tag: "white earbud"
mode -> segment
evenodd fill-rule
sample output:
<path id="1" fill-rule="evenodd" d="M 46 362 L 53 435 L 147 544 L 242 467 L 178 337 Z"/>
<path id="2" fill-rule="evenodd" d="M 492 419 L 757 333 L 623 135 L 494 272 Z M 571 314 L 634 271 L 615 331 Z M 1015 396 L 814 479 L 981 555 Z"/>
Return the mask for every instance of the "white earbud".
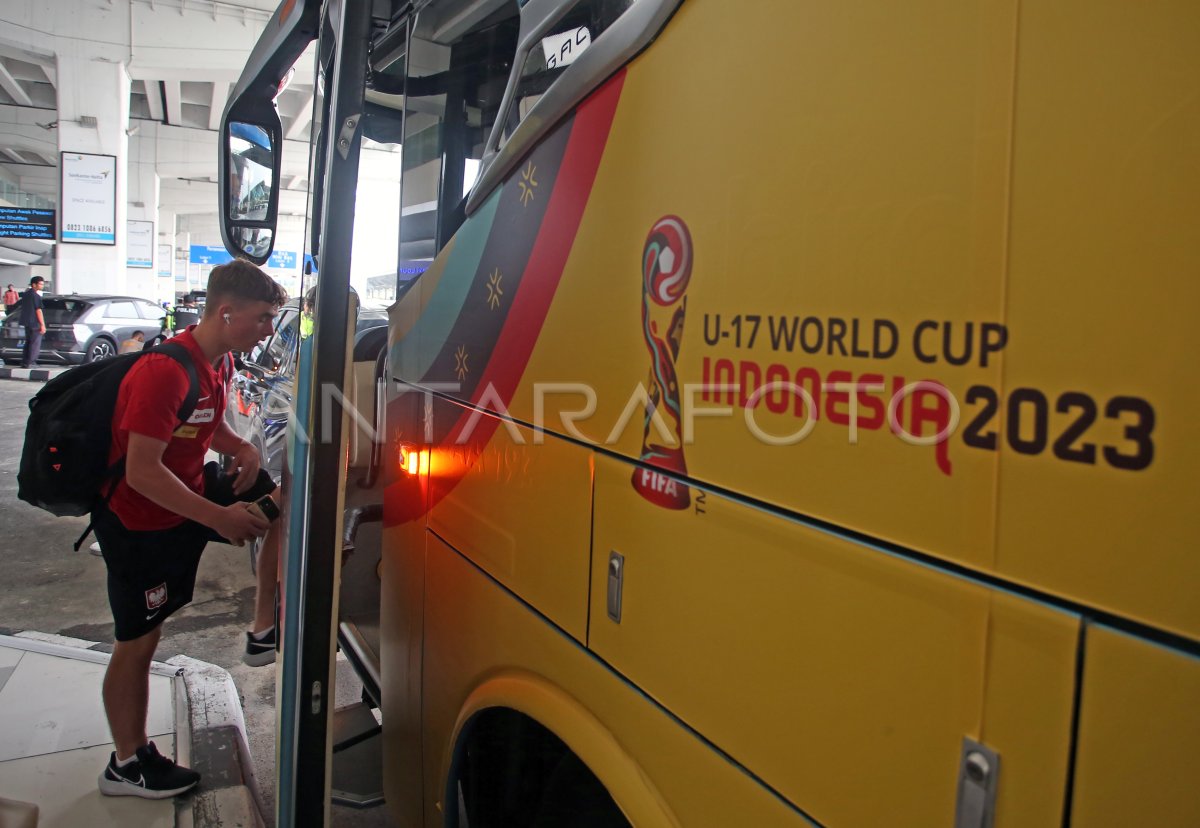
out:
<path id="1" fill-rule="evenodd" d="M 224 314 L 223 316 L 224 320 L 227 325 L 230 324 L 230 315 L 228 314 Z"/>

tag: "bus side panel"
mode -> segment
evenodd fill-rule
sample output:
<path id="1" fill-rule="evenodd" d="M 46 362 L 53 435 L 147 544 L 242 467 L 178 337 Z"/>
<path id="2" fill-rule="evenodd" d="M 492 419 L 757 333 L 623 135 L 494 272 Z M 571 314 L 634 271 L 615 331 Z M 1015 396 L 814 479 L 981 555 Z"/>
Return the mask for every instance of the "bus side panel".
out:
<path id="1" fill-rule="evenodd" d="M 1200 795 L 1195 748 L 1200 741 L 1200 719 L 1195 712 L 1200 693 L 1200 659 L 1104 627 L 1090 626 L 1087 634 L 1072 825 L 1090 828 L 1142 825 L 1160 828 L 1193 828 L 1200 823 Z"/>
<path id="2" fill-rule="evenodd" d="M 591 517 L 591 451 L 555 438 L 540 444 L 545 435 L 479 411 L 475 426 L 466 425 L 463 433 L 492 433 L 491 440 L 477 449 L 472 441 L 435 447 L 430 457 L 430 483 L 434 504 L 429 517 L 429 528 L 582 644 L 586 637 Z M 471 416 L 468 409 L 437 397 L 433 405 L 435 424 Z"/>
<path id="3" fill-rule="evenodd" d="M 995 828 L 1061 828 L 1069 761 L 1080 617 L 997 591 L 990 594 L 984 717 L 979 740 L 1001 756 L 995 820 Z"/>
<path id="4" fill-rule="evenodd" d="M 421 392 L 393 381 L 389 384 L 387 420 L 389 439 L 384 448 L 380 471 L 384 488 L 385 527 L 381 536 L 380 653 L 382 709 L 387 725 L 383 731 L 385 795 L 391 811 L 404 828 L 414 828 L 422 824 L 422 745 L 421 697 L 426 531 L 423 504 L 427 501 L 428 447 L 424 444 L 425 400 Z"/>
<path id="5" fill-rule="evenodd" d="M 622 419 L 641 384 L 653 383 L 651 329 L 665 333 L 679 309 L 679 345 L 671 359 L 684 419 L 696 426 L 681 459 L 695 479 L 986 570 L 993 564 L 996 453 L 964 447 L 957 435 L 939 446 L 913 444 L 901 431 L 929 440 L 951 426 L 951 408 L 936 395 L 946 389 L 961 401 L 968 386 L 1000 384 L 1000 353 L 982 351 L 981 338 L 999 336 L 1004 320 L 1005 229 L 1016 2 L 947 3 L 930 1 L 913 4 L 685 3 L 650 49 L 629 65 L 601 165 L 553 306 L 511 409 L 521 419 L 533 417 L 533 381 L 574 379 L 597 390 L 596 413 L 576 425 L 588 438 L 634 458 L 644 454 L 641 407 L 632 421 Z M 680 301 L 669 310 L 649 301 L 650 325 L 643 327 L 644 266 L 652 228 L 671 216 L 688 229 L 691 267 Z M 579 393 L 560 395 L 547 408 L 546 427 L 570 433 L 572 425 L 557 415 L 584 407 Z M 802 432 L 813 417 L 793 385 L 814 399 L 817 419 L 807 437 Z M 699 384 L 737 384 L 738 390 L 696 393 Z M 862 382 L 855 416 L 846 385 Z M 909 383 L 932 380 L 929 390 L 903 391 Z M 888 404 L 895 398 L 895 427 L 888 426 Z"/>
<path id="6" fill-rule="evenodd" d="M 629 486 L 635 467 L 603 457 L 597 459 L 590 647 L 608 663 L 823 825 L 952 825 L 961 738 L 977 738 L 981 721 L 989 596 L 983 587 L 692 488 L 693 509 L 672 512 L 649 503 Z M 613 550 L 624 556 L 623 604 L 619 624 L 606 615 L 608 556 Z M 863 779 L 871 779 L 872 796 L 863 796 Z"/>
<path id="7" fill-rule="evenodd" d="M 1013 208 L 1009 308 L 1010 332 L 1000 416 L 988 425 L 1002 434 L 997 566 L 1004 574 L 1193 638 L 1200 637 L 1195 517 L 1200 511 L 1200 392 L 1195 355 L 1195 314 L 1200 305 L 1200 248 L 1195 241 L 1200 205 L 1200 9 L 1190 0 L 1136 4 L 1060 0 L 1023 6 L 1013 168 Z"/>
<path id="8" fill-rule="evenodd" d="M 810 823 L 720 756 L 563 633 L 548 624 L 461 555 L 431 536 L 429 546 L 426 606 L 425 722 L 426 785 L 426 825 L 432 828 L 443 825 L 444 795 L 456 720 L 471 693 L 491 677 L 515 668 L 566 694 L 610 733 L 624 754 L 589 766 L 636 825 L 672 824 L 661 816 L 655 820 L 629 810 L 631 797 L 612 780 L 632 775 L 649 780 L 673 815 L 675 825 L 722 827 L 738 825 L 803 827 Z M 579 753 L 579 732 L 571 722 L 553 728 L 556 734 Z M 537 708 L 523 711 L 539 720 Z"/>
<path id="9" fill-rule="evenodd" d="M 381 576 L 380 642 L 382 710 L 386 724 L 383 731 L 383 765 L 385 796 L 389 809 L 402 827 L 413 828 L 422 824 L 423 814 L 422 781 L 424 774 L 422 763 L 421 685 L 425 559 L 425 532 L 411 523 L 384 530 Z"/>

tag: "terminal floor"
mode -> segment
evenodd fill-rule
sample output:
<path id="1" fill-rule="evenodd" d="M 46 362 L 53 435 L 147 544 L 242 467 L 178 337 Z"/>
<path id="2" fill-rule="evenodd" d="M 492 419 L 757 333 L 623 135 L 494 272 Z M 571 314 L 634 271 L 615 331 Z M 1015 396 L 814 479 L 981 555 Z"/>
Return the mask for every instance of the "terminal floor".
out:
<path id="1" fill-rule="evenodd" d="M 34 629 L 90 641 L 111 642 L 112 623 L 106 600 L 105 568 L 102 559 L 70 548 L 87 522 L 85 518 L 56 518 L 16 499 L 16 475 L 30 399 L 44 383 L 0 379 L 0 538 L 0 555 L 6 580 L 0 592 L 0 633 Z M 254 591 L 246 550 L 213 543 L 204 553 L 193 603 L 167 621 L 156 657 L 162 662 L 180 653 L 228 670 L 241 698 L 249 743 L 267 825 L 273 825 L 275 764 L 275 669 L 247 667 L 240 662 L 246 628 L 252 619 Z M 393 828 L 386 806 L 364 810 L 333 806 L 330 828 Z M 362 685 L 339 656 L 337 707 L 358 701 Z M 90 706 L 96 724 L 108 734 L 100 706 L 100 673 L 77 696 Z M 102 758 L 87 764 L 88 772 L 81 777 L 80 795 L 96 792 L 96 780 L 111 748 L 92 747 Z M 79 821 L 73 825 L 142 825 L 137 819 L 132 822 Z M 0 764 L 0 797 L 15 798 L 3 784 L 5 763 Z M 121 798 L 122 808 L 149 803 Z M 0 743 L 8 729 L 0 722 Z M 165 754 L 168 746 L 156 739 Z"/>
<path id="2" fill-rule="evenodd" d="M 0 797 L 39 805 L 39 828 L 76 828 L 80 826 L 135 825 L 151 828 L 175 826 L 175 806 L 173 800 L 149 801 L 133 797 L 105 797 L 98 792 L 97 781 L 113 749 L 99 691 L 106 664 L 32 650 L 15 638 L 1 637 L 0 642 Z M 148 733 L 164 755 L 173 756 L 175 746 L 175 700 L 174 679 L 167 675 L 151 675 Z"/>

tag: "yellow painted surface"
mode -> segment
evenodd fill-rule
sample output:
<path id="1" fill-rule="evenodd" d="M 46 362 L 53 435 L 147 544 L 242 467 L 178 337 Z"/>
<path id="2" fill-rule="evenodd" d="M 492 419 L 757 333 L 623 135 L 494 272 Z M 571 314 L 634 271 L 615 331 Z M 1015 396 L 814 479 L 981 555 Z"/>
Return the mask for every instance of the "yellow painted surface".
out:
<path id="1" fill-rule="evenodd" d="M 388 516 L 381 536 L 380 643 L 382 709 L 386 714 L 389 724 L 382 735 L 385 794 L 392 814 L 402 828 L 417 828 L 423 821 L 421 734 L 422 730 L 421 707 L 425 577 L 426 514 L 400 521 L 394 515 Z M 399 386 L 392 384 L 393 397 L 387 409 L 388 440 L 381 453 L 380 477 L 386 500 L 415 500 L 418 510 L 425 501 L 428 461 L 423 473 L 420 466 L 425 407 L 422 395 L 410 391 L 394 397 Z M 402 442 L 415 449 L 416 475 L 410 475 L 402 466 L 398 445 Z"/>
<path id="2" fill-rule="evenodd" d="M 1195 80 L 1200 73 L 1200 6 L 1188 1 L 1135 3 L 1064 0 L 1023 6 L 1013 179 L 1013 208 L 1008 313 L 1012 336 L 1005 362 L 1005 387 L 1040 389 L 1048 399 L 1051 443 L 1081 414 L 1054 411 L 1062 392 L 1084 392 L 1097 402 L 1097 420 L 1076 443 L 1095 445 L 1095 465 L 1008 452 L 1002 455 L 999 498 L 998 570 L 1009 575 L 1124 615 L 1195 637 L 1200 635 L 1200 602 L 1194 597 L 1198 574 L 1193 516 L 1200 512 L 1200 488 L 1194 484 L 1200 461 L 1200 394 L 1194 350 L 1194 312 L 1200 305 L 1200 248 L 1194 240 L 1200 208 L 1200 101 Z M 1144 439 L 1153 447 L 1153 462 L 1141 472 L 1114 468 L 1104 457 L 1106 450 L 1135 455 L 1140 441 L 1124 432 L 1149 421 L 1133 413 L 1106 417 L 1109 401 L 1122 396 L 1141 398 L 1153 408 L 1156 420 Z"/>
<path id="3" fill-rule="evenodd" d="M 684 407 L 696 425 L 682 452 L 694 480 L 1187 636 L 1200 637 L 1193 515 L 1200 513 L 1200 419 L 1190 316 L 1200 299 L 1196 216 L 1200 215 L 1200 7 L 1188 0 L 1052 2 L 919 0 L 915 3 L 685 3 L 655 43 L 629 66 L 605 153 L 558 290 L 509 410 L 514 417 L 635 459 L 642 453 L 644 408 L 634 395 L 652 368 L 641 324 L 643 247 L 650 227 L 669 214 L 687 223 L 694 260 L 676 369 Z M 391 552 L 385 559 L 386 601 L 426 600 L 395 615 L 385 680 L 404 672 L 405 728 L 423 725 L 425 821 L 434 825 L 454 725 L 481 693 L 522 703 L 563 724 L 568 743 L 594 753 L 602 779 L 645 777 L 682 825 L 790 825 L 800 819 L 576 646 L 579 641 L 707 739 L 827 825 L 949 826 L 962 736 L 978 737 L 1002 755 L 997 828 L 1056 825 L 1061 821 L 1071 730 L 1077 619 L 711 495 L 680 512 L 655 507 L 633 490 L 630 466 L 605 456 L 596 461 L 593 543 L 588 453 L 571 444 L 518 447 L 502 428 L 477 464 L 431 515 L 432 528 L 462 554 L 430 537 L 429 565 Z M 1075 825 L 1200 825 L 1189 747 L 1196 741 L 1197 661 L 1093 627 L 1088 643 L 1074 803 Z M 871 422 L 901 386 L 922 379 L 946 388 L 961 416 L 942 447 L 912 445 Z M 688 385 L 720 381 L 722 360 L 751 387 L 779 372 L 815 395 L 820 418 L 804 440 L 785 446 L 769 441 L 806 424 L 791 398 L 781 412 L 687 395 Z M 626 555 L 625 616 L 617 626 L 604 613 L 608 552 Z M 393 335 L 411 328 L 446 265 L 444 253 L 393 319 Z M 862 393 L 859 432 L 833 421 L 850 407 L 821 382 L 884 383 Z M 779 331 L 811 321 L 824 331 L 824 348 L 788 347 Z M 893 353 L 871 353 L 877 325 L 897 333 Z M 556 630 L 496 587 L 485 571 L 562 628 Z M 846 353 L 827 344 L 834 323 L 846 326 Z M 951 364 L 943 334 L 955 351 L 973 345 L 967 364 Z M 984 360 L 983 331 L 1005 332 Z M 1139 447 L 1149 464 L 1123 469 Z M 911 398 L 898 421 L 914 430 Z M 429 457 L 431 471 L 462 457 Z"/>
<path id="4" fill-rule="evenodd" d="M 978 733 L 983 693 L 983 654 L 987 631 L 988 597 L 983 588 L 707 494 L 695 511 L 667 513 L 641 499 L 629 486 L 629 465 L 602 458 L 597 460 L 592 612 L 589 645 L 595 652 L 745 766 L 825 825 L 949 825 L 953 818 L 957 764 L 962 736 Z M 611 549 L 625 555 L 623 610 L 619 625 L 607 618 L 605 569 Z M 871 780 L 872 795 L 862 796 L 863 779 Z"/>
<path id="5" fill-rule="evenodd" d="M 647 379 L 651 360 L 641 332 L 641 255 L 648 231 L 662 215 L 678 215 L 691 230 L 694 259 L 677 370 L 684 385 L 705 382 L 705 366 L 729 359 L 751 390 L 779 369 L 791 380 L 807 370 L 820 382 L 881 381 L 887 388 L 862 395 L 882 413 L 895 388 L 917 380 L 937 380 L 959 397 L 971 383 L 999 384 L 999 358 L 957 366 L 919 361 L 913 341 L 921 321 L 953 322 L 952 335 L 1003 320 L 1008 141 L 1015 42 L 1015 2 L 809 3 L 685 3 L 654 46 L 630 66 L 603 160 L 564 277 L 512 410 L 530 417 L 535 381 L 576 379 L 597 389 L 597 412 L 577 425 L 582 434 L 606 445 L 636 386 Z M 725 406 L 726 416 L 697 416 L 694 443 L 685 448 L 688 471 L 698 479 L 979 567 L 991 567 L 996 455 L 951 442 L 941 469 L 935 447 L 909 445 L 885 429 L 861 428 L 854 444 L 848 427 L 828 419 L 828 396 L 817 391 L 822 420 L 797 445 L 771 446 L 757 438 L 739 408 Z M 772 331 L 807 319 L 859 329 L 859 347 L 869 351 L 876 319 L 896 326 L 895 354 L 881 358 L 854 355 L 850 335 L 831 354 L 828 340 L 816 354 L 773 341 Z M 763 405 L 754 410 L 757 428 L 775 437 L 796 433 L 806 421 L 793 408 L 775 414 Z M 640 454 L 641 411 L 611 444 L 630 457 Z M 922 349 L 938 352 L 941 328 L 922 336 Z M 565 394 L 557 404 L 568 410 L 582 409 L 582 396 Z M 720 407 L 696 395 L 695 409 Z M 912 428 L 907 406 L 900 424 Z M 713 117 L 714 104 L 730 116 Z"/>
<path id="6" fill-rule="evenodd" d="M 430 463 L 431 476 L 453 475 L 469 467 L 462 479 L 431 511 L 428 526 L 447 542 L 583 643 L 586 634 L 591 496 L 591 451 L 556 439 L 539 446 L 532 431 L 507 422 L 497 427 L 491 440 L 473 463 L 463 447 L 456 446 L 435 450 Z M 458 420 L 463 408 L 438 399 L 434 404 L 434 419 Z M 486 428 L 487 415 L 482 415 L 477 428 Z"/>
<path id="7" fill-rule="evenodd" d="M 1079 618 L 1004 593 L 993 592 L 989 618 L 984 713 L 981 741 L 1001 756 L 996 808 L 996 828 L 1057 828 L 1061 827 L 1069 756 Z"/>
<path id="8" fill-rule="evenodd" d="M 772 370 L 812 391 L 812 382 L 879 381 L 887 389 L 863 393 L 861 404 L 882 408 L 898 384 L 927 379 L 944 385 L 959 405 L 960 419 L 943 450 L 909 444 L 886 429 L 860 428 L 857 437 L 828 418 L 829 392 L 816 392 L 823 417 L 799 444 L 767 445 L 753 429 L 778 437 L 798 432 L 804 417 L 756 408 L 752 427 L 739 406 L 693 397 L 695 441 L 684 449 L 689 474 L 704 481 L 1188 635 L 1200 635 L 1200 608 L 1187 585 L 1198 575 L 1186 521 L 1200 509 L 1200 488 L 1189 484 L 1200 461 L 1199 396 L 1188 315 L 1200 304 L 1200 250 L 1191 239 L 1200 206 L 1200 108 L 1193 79 L 1200 75 L 1200 10 L 1194 3 L 1051 2 L 1016 13 L 1015 1 L 954 4 L 745 4 L 732 27 L 724 4 L 687 3 L 653 47 L 630 66 L 601 167 L 558 294 L 511 410 L 532 419 L 537 381 L 577 381 L 597 391 L 596 413 L 569 424 L 554 415 L 584 408 L 582 391 L 547 396 L 546 425 L 639 456 L 642 409 L 614 434 L 651 365 L 640 324 L 641 250 L 648 230 L 663 214 L 679 215 L 689 226 L 695 257 L 677 366 L 681 386 L 717 380 L 716 364 L 728 359 L 736 382 L 762 384 Z M 861 347 L 870 350 L 872 325 L 884 319 L 899 331 L 895 355 L 885 358 L 774 347 L 772 328 L 803 319 L 860 325 Z M 1142 471 L 1114 466 L 1139 449 L 1138 424 L 1145 424 L 1153 461 Z M 948 364 L 942 334 L 960 349 L 969 326 L 975 351 L 967 365 Z M 1006 344 L 981 362 L 983 325 L 1005 326 Z M 1128 396 L 1147 401 L 1155 420 L 1121 408 Z M 712 118 L 713 100 L 755 117 Z M 1091 405 L 1096 422 L 1069 434 Z M 1034 433 L 1037 407 L 1045 406 L 1045 434 Z M 773 76 L 765 67 L 786 56 L 786 69 Z M 912 432 L 911 401 L 898 418 Z M 705 60 L 716 42 L 727 60 Z M 1126 577 L 1133 564 L 1150 577 Z"/>
<path id="9" fill-rule="evenodd" d="M 402 828 L 415 828 L 422 824 L 422 784 L 424 776 L 421 751 L 422 729 L 421 708 L 424 611 L 425 549 L 426 533 L 421 525 L 411 523 L 384 530 L 381 564 L 380 642 L 382 710 L 386 712 L 388 723 L 382 735 L 385 794 L 391 812 Z"/>
<path id="10" fill-rule="evenodd" d="M 1195 712 L 1200 693 L 1200 659 L 1138 640 L 1106 628 L 1093 626 L 1087 632 L 1085 672 L 1080 720 L 1072 825 L 1081 828 L 1152 826 L 1159 828 L 1193 828 L 1200 823 L 1200 802 L 1195 747 L 1200 741 L 1200 721 Z"/>
<path id="11" fill-rule="evenodd" d="M 432 804 L 442 799 L 456 723 L 465 708 L 488 701 L 517 709 L 548 725 L 589 765 L 630 819 L 640 828 L 676 825 L 721 828 L 738 825 L 802 827 L 810 823 L 686 731 L 569 638 L 550 627 L 506 593 L 498 590 L 469 562 L 431 536 L 428 558 L 424 716 L 426 826 L 442 826 L 442 815 Z"/>

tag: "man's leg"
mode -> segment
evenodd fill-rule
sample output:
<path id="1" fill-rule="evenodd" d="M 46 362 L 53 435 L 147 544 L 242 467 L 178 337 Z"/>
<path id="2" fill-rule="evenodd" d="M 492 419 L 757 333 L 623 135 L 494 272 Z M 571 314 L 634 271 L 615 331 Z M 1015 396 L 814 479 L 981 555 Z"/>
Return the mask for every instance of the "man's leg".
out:
<path id="1" fill-rule="evenodd" d="M 30 346 L 30 357 L 29 359 L 30 367 L 37 367 L 37 363 L 40 355 L 40 348 L 43 335 L 40 329 L 33 329 L 28 339 Z"/>
<path id="2" fill-rule="evenodd" d="M 242 659 L 247 666 L 258 667 L 274 663 L 276 659 L 277 633 L 275 629 L 275 599 L 280 540 L 276 521 L 263 538 L 257 559 L 256 580 L 255 615 L 251 630 L 246 636 L 246 644 Z"/>
<path id="3" fill-rule="evenodd" d="M 149 668 L 161 633 L 160 625 L 136 639 L 116 642 L 103 683 L 103 700 L 115 747 L 98 781 L 99 791 L 105 796 L 132 796 L 151 799 L 163 799 L 183 793 L 196 786 L 201 777 L 199 773 L 179 765 L 161 754 L 146 733 L 149 693 Z"/>
<path id="4" fill-rule="evenodd" d="M 257 561 L 255 611 L 251 632 L 260 633 L 275 625 L 275 599 L 278 570 L 279 548 L 280 544 L 279 521 L 274 521 L 261 543 Z"/>
<path id="5" fill-rule="evenodd" d="M 250 630 L 246 633 L 246 646 L 242 662 L 251 666 L 263 666 L 274 663 L 276 654 L 275 607 L 276 586 L 280 543 L 279 518 L 271 522 L 259 545 L 256 566 L 256 590 L 254 614 Z M 205 496 L 219 506 L 237 502 L 253 503 L 269 493 L 278 505 L 278 487 L 265 469 L 260 469 L 258 478 L 250 488 L 240 494 L 234 494 L 232 487 L 234 476 L 228 471 L 223 471 L 214 461 L 205 465 Z"/>
<path id="6" fill-rule="evenodd" d="M 150 665 L 161 634 L 161 625 L 136 639 L 116 642 L 103 683 L 103 702 L 115 745 L 117 760 L 123 760 L 132 757 L 137 749 L 147 744 L 146 723 L 148 708 Z"/>

